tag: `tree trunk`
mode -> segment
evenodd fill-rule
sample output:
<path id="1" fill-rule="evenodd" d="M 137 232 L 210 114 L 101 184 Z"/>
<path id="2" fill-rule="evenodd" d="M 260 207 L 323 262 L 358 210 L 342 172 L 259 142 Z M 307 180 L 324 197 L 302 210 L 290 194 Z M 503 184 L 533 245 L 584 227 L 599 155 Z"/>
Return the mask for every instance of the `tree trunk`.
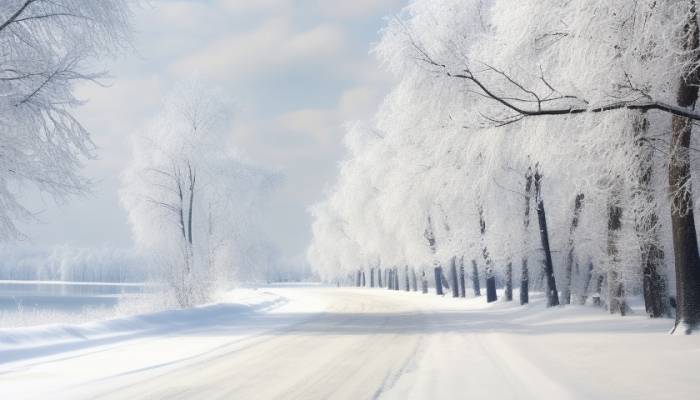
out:
<path id="1" fill-rule="evenodd" d="M 482 244 L 482 255 L 485 261 L 486 267 L 487 302 L 493 302 L 497 300 L 495 278 L 491 259 L 486 243 L 485 232 L 486 234 L 486 226 L 483 207 L 480 203 L 479 206 L 480 228 Z"/>
<path id="2" fill-rule="evenodd" d="M 394 270 L 394 290 L 398 291 L 399 289 L 400 291 L 399 282 L 399 272 L 398 267 L 395 267 Z"/>
<path id="3" fill-rule="evenodd" d="M 600 274 L 595 274 L 597 275 L 596 280 L 596 288 L 595 292 L 593 296 L 593 304 L 596 306 L 601 307 L 603 306 L 602 299 L 602 291 L 603 283 L 605 278 L 604 275 Z"/>
<path id="4" fill-rule="evenodd" d="M 495 276 L 491 276 L 486 279 L 487 290 L 487 302 L 489 303 L 497 301 L 496 284 L 495 280 Z"/>
<path id="5" fill-rule="evenodd" d="M 423 294 L 427 294 L 428 292 L 428 282 L 426 274 L 427 273 L 423 270 L 421 273 L 421 277 L 422 291 Z"/>
<path id="6" fill-rule="evenodd" d="M 691 333 L 700 323 L 700 257 L 698 253 L 697 236 L 694 219 L 693 202 L 690 190 L 690 158 L 688 152 L 692 127 L 690 120 L 673 116 L 672 148 L 671 161 L 669 167 L 669 181 L 672 194 L 672 225 L 675 261 L 677 291 L 676 330 L 680 325 L 685 333 Z M 693 89 L 697 94 L 697 87 Z"/>
<path id="7" fill-rule="evenodd" d="M 548 230 L 547 227 L 545 209 L 541 191 L 541 182 L 542 176 L 537 168 L 534 176 L 535 196 L 537 203 L 537 210 L 541 241 L 545 257 L 544 271 L 546 282 L 546 286 L 547 306 L 550 307 L 559 305 L 559 299 L 553 269 L 553 264 L 549 242 Z"/>
<path id="8" fill-rule="evenodd" d="M 622 215 L 623 211 L 619 204 L 619 194 L 616 192 L 612 197 L 612 201 L 609 207 L 608 232 L 608 244 L 607 249 L 610 266 L 608 270 L 608 309 L 611 314 L 619 313 L 624 316 L 626 313 L 626 303 L 623 283 L 620 279 L 618 269 L 620 261 L 617 245 L 618 240 L 622 226 Z"/>
<path id="9" fill-rule="evenodd" d="M 441 274 L 441 280 L 443 288 L 444 289 L 450 289 L 450 281 L 447 277 L 445 273 L 445 271 L 441 266 L 440 270 Z"/>
<path id="10" fill-rule="evenodd" d="M 361 285 L 361 272 L 359 269 L 357 272 L 356 283 L 356 287 L 360 287 Z"/>
<path id="11" fill-rule="evenodd" d="M 592 261 L 589 261 L 587 270 L 585 275 L 583 279 L 580 280 L 583 282 L 583 287 L 580 291 L 580 293 L 577 297 L 577 304 L 581 305 L 585 305 L 588 297 L 590 283 L 593 277 L 593 269 L 594 269 Z"/>
<path id="12" fill-rule="evenodd" d="M 513 283 L 512 279 L 513 269 L 512 262 L 509 261 L 506 267 L 505 275 L 505 281 L 506 279 L 505 286 L 505 301 L 513 301 Z"/>
<path id="13" fill-rule="evenodd" d="M 442 280 L 442 274 L 441 267 L 434 267 L 436 295 L 443 295 Z"/>
<path id="14" fill-rule="evenodd" d="M 460 297 L 459 296 L 459 289 L 457 272 L 456 261 L 456 257 L 452 257 L 451 264 L 451 269 L 450 271 L 452 283 L 452 294 L 454 298 Z"/>
<path id="15" fill-rule="evenodd" d="M 417 285 L 417 277 L 416 272 L 414 267 L 411 267 L 412 281 L 412 291 L 416 292 L 418 290 Z"/>
<path id="16" fill-rule="evenodd" d="M 683 332 L 689 334 L 700 325 L 700 255 L 698 251 L 697 236 L 695 227 L 692 195 L 690 187 L 690 159 L 689 152 L 692 129 L 692 120 L 678 116 L 672 116 L 671 153 L 669 167 L 669 183 L 671 192 L 672 206 L 671 214 L 677 289 L 676 297 L 677 304 L 675 330 L 680 326 Z M 685 53 L 693 57 L 691 65 L 696 66 L 699 57 L 697 51 L 700 46 L 700 31 L 698 26 L 696 0 L 689 0 L 688 20 L 684 28 L 684 40 L 682 47 Z M 698 84 L 700 84 L 700 72 L 695 66 L 691 73 L 681 78 L 677 94 L 677 102 L 680 107 L 694 109 L 698 98 Z"/>
<path id="17" fill-rule="evenodd" d="M 480 285 L 479 274 L 477 264 L 475 260 L 472 260 L 472 268 L 473 266 L 472 275 L 472 283 L 475 297 L 477 297 L 481 296 L 480 289 Z"/>
<path id="18" fill-rule="evenodd" d="M 405 266 L 405 291 L 410 291 L 409 273 L 408 266 Z"/>
<path id="19" fill-rule="evenodd" d="M 185 204 L 182 182 L 180 179 L 177 179 L 177 194 L 179 201 L 179 223 L 181 230 L 181 234 L 184 241 L 188 241 L 185 225 L 185 220 L 184 216 Z"/>
<path id="20" fill-rule="evenodd" d="M 670 311 L 669 296 L 665 278 L 657 272 L 663 267 L 664 253 L 657 244 L 650 244 L 643 252 L 643 269 L 643 291 L 647 315 L 651 318 L 656 318 L 670 315 Z"/>
<path id="21" fill-rule="evenodd" d="M 189 199 L 188 222 L 188 240 L 191 247 L 193 243 L 193 205 L 195 193 L 196 178 L 196 174 L 188 163 L 189 177 Z"/>
<path id="22" fill-rule="evenodd" d="M 521 261 L 521 274 L 520 297 L 520 304 L 523 305 L 529 303 L 529 282 L 528 253 L 529 237 L 530 213 L 530 202 L 531 198 L 533 177 L 532 168 L 528 167 L 525 176 L 525 190 L 524 199 L 525 205 L 524 209 L 523 232 L 523 255 Z"/>
<path id="23" fill-rule="evenodd" d="M 466 291 L 465 272 L 464 261 L 464 257 L 461 257 L 459 271 L 459 281 L 460 293 L 460 297 L 465 298 L 466 296 Z"/>
<path id="24" fill-rule="evenodd" d="M 370 287 L 373 288 L 374 288 L 375 284 L 374 276 L 375 270 L 374 268 L 370 268 Z"/>
<path id="25" fill-rule="evenodd" d="M 578 226 L 580 214 L 583 206 L 584 194 L 580 193 L 575 197 L 573 216 L 572 221 L 570 226 L 569 237 L 567 248 L 568 248 L 565 269 L 565 281 L 563 282 L 562 293 L 562 304 L 571 304 L 571 294 L 573 265 L 575 261 L 574 238 L 575 231 Z"/>
<path id="26" fill-rule="evenodd" d="M 529 303 L 529 279 L 528 258 L 524 256 L 522 260 L 521 279 L 520 302 L 521 306 Z"/>
<path id="27" fill-rule="evenodd" d="M 366 280 L 365 273 L 363 270 L 361 273 L 361 279 L 362 287 L 366 287 Z"/>
<path id="28" fill-rule="evenodd" d="M 664 266 L 664 254 L 659 241 L 659 220 L 656 208 L 656 196 L 652 184 L 654 162 L 653 159 L 654 149 L 647 143 L 649 122 L 644 114 L 634 116 L 633 127 L 637 151 L 638 172 L 637 187 L 633 196 L 635 204 L 635 230 L 639 243 L 641 254 L 643 277 L 643 293 L 647 315 L 652 318 L 658 318 L 669 314 L 670 309 L 669 296 L 666 283 L 665 274 L 659 273 Z M 655 209 L 650 213 L 646 214 L 641 211 L 651 205 Z"/>
<path id="29" fill-rule="evenodd" d="M 382 276 L 382 272 L 381 267 L 377 267 L 377 272 L 378 286 L 379 288 L 383 288 Z"/>

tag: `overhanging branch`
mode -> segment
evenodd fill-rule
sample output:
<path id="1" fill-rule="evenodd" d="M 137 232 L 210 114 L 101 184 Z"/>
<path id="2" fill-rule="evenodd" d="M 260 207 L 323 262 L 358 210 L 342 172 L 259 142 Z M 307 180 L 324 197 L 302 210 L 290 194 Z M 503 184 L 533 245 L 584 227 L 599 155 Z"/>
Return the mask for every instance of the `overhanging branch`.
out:
<path id="1" fill-rule="evenodd" d="M 609 111 L 626 109 L 644 111 L 651 111 L 655 110 L 682 117 L 695 121 L 700 121 L 700 114 L 692 109 L 670 104 L 652 99 L 645 93 L 637 99 L 629 100 L 621 100 L 598 106 L 590 106 L 587 100 L 574 96 L 561 94 L 541 75 L 540 80 L 553 92 L 549 95 L 541 96 L 504 72 L 489 65 L 485 65 L 487 71 L 491 71 L 499 76 L 509 85 L 513 87 L 514 92 L 519 92 L 522 98 L 512 94 L 500 95 L 480 78 L 468 67 L 457 73 L 452 72 L 445 64 L 439 63 L 432 59 L 425 50 L 412 41 L 412 45 L 418 53 L 420 61 L 438 69 L 445 76 L 473 83 L 479 90 L 474 93 L 498 103 L 504 107 L 517 113 L 502 121 L 492 118 L 488 120 L 500 126 L 516 122 L 525 117 L 542 116 L 571 115 L 589 113 L 601 113 Z M 554 106 L 550 103 L 557 101 L 567 101 L 579 103 L 560 106 Z M 550 97 L 554 93 L 560 94 L 555 97 Z"/>

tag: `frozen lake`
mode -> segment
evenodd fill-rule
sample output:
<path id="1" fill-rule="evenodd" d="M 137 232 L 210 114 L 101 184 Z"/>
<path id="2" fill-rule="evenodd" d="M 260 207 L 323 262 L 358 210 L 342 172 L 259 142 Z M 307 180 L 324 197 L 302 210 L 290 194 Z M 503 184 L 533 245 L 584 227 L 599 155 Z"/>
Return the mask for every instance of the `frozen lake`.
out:
<path id="1" fill-rule="evenodd" d="M 22 309 L 26 311 L 35 310 L 79 313 L 88 308 L 113 308 L 119 301 L 120 296 L 124 295 L 143 293 L 146 289 L 146 285 L 141 283 L 111 283 L 87 282 L 37 281 L 20 281 L 0 280 L 0 311 L 9 311 Z"/>

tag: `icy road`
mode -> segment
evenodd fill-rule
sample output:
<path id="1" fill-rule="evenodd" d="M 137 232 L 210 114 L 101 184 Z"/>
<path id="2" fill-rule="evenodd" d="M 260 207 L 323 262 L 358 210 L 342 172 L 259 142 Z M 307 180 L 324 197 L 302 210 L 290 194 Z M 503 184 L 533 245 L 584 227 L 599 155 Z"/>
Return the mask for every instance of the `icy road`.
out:
<path id="1" fill-rule="evenodd" d="M 617 399 L 696 399 L 700 384 L 696 374 L 700 361 L 699 338 L 666 335 L 670 321 L 651 321 L 639 315 L 625 318 L 609 316 L 597 308 L 577 307 L 575 311 L 545 310 L 539 300 L 524 308 L 504 303 L 485 305 L 483 299 L 455 299 L 373 289 L 304 288 L 265 288 L 223 303 L 187 311 L 174 311 L 77 326 L 0 329 L 0 397 L 4 399 L 356 399 Z"/>

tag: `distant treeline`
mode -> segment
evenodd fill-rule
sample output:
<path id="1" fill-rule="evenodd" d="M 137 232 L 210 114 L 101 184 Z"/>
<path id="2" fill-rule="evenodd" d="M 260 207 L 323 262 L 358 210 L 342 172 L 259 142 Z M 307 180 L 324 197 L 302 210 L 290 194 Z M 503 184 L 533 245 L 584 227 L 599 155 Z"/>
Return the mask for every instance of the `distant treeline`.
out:
<path id="1" fill-rule="evenodd" d="M 0 280 L 53 280 L 87 282 L 142 282 L 147 280 L 148 276 L 147 266 L 130 250 L 110 248 L 79 248 L 67 246 L 58 246 L 46 249 L 41 249 L 29 247 L 4 246 L 0 248 Z"/>

